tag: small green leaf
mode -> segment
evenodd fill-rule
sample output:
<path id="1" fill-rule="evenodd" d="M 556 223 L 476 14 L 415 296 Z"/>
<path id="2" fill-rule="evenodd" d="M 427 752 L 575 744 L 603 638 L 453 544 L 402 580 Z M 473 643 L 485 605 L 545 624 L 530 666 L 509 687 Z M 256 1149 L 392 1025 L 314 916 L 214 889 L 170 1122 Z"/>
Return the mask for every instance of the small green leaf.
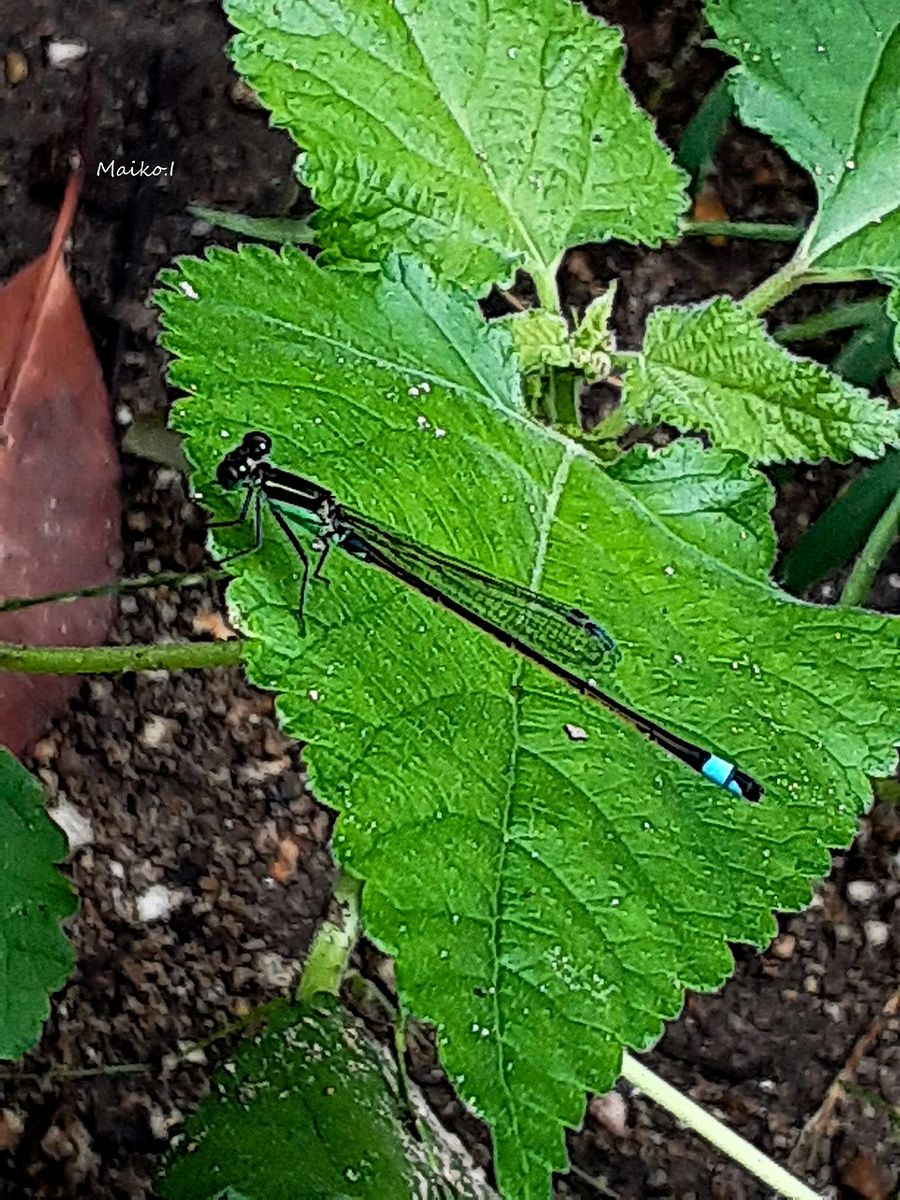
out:
<path id="1" fill-rule="evenodd" d="M 571 348 L 569 342 L 569 330 L 566 321 L 556 313 L 544 308 L 535 308 L 501 318 L 502 322 L 509 330 L 521 371 L 525 373 L 541 370 L 545 366 L 567 367 L 571 361 Z"/>
<path id="2" fill-rule="evenodd" d="M 887 279 L 900 275 L 900 109 L 897 98 L 900 75 L 900 8 L 895 0 L 794 0 L 787 15 L 782 0 L 706 0 L 707 16 L 718 34 L 722 49 L 741 60 L 732 77 L 732 90 L 743 122 L 770 135 L 812 174 L 818 193 L 820 208 L 799 252 L 811 270 L 839 275 L 863 269 Z"/>
<path id="3" fill-rule="evenodd" d="M 780 580 L 789 591 L 800 594 L 832 572 L 844 566 L 863 546 L 900 487 L 900 452 L 894 451 L 860 473 L 809 529 L 785 557 L 779 571 Z"/>
<path id="4" fill-rule="evenodd" d="M 728 298 L 719 297 L 703 306 L 660 308 L 651 316 L 639 360 L 626 374 L 622 407 L 628 420 L 647 423 L 666 422 L 680 429 L 706 430 L 718 446 L 745 454 L 752 461 L 762 463 L 792 461 L 815 462 L 826 458 L 844 462 L 854 455 L 877 457 L 900 439 L 897 415 L 881 399 L 872 398 L 813 361 L 791 355 L 768 335 L 761 321 Z"/>
<path id="5" fill-rule="evenodd" d="M 77 904 L 71 886 L 53 865 L 66 857 L 66 842 L 61 832 L 45 814 L 43 793 L 38 783 L 4 747 L 0 749 L 0 964 L 0 1058 L 17 1059 L 33 1046 L 49 1013 L 49 995 L 64 985 L 74 966 L 74 953 L 59 924 L 74 912 Z"/>
<path id="6" fill-rule="evenodd" d="M 521 402 L 506 328 L 484 322 L 468 296 L 437 288 L 422 269 L 403 261 L 366 274 L 324 271 L 291 249 L 279 257 L 250 247 L 181 263 L 162 298 L 167 345 L 180 356 L 172 375 L 191 394 L 175 412 L 206 503 L 217 516 L 235 515 L 237 500 L 212 484 L 218 459 L 251 428 L 271 433 L 274 461 L 330 488 L 340 500 L 424 543 L 583 608 L 608 628 L 623 656 L 604 684 L 616 698 L 674 732 L 739 763 L 766 788 L 762 804 L 746 804 L 710 784 L 624 723 L 384 573 L 335 550 L 328 560 L 329 585 L 310 590 L 305 639 L 296 620 L 299 564 L 270 519 L 261 552 L 235 561 L 228 602 L 245 634 L 248 677 L 277 693 L 280 719 L 303 742 L 312 788 L 339 815 L 333 840 L 337 858 L 364 883 L 363 918 L 368 936 L 397 957 L 397 983 L 406 1010 L 435 1024 L 442 1060 L 462 1099 L 492 1124 L 500 1184 L 511 1197 L 544 1197 L 565 1156 L 563 1129 L 581 1121 L 585 1091 L 607 1089 L 619 1071 L 622 1045 L 646 1048 L 681 1006 L 685 988 L 715 989 L 733 968 L 729 942 L 765 943 L 775 931 L 772 908 L 801 908 L 830 862 L 828 847 L 847 844 L 870 797 L 869 775 L 889 774 L 896 766 L 899 623 L 889 617 L 798 603 L 761 579 L 762 549 L 737 556 L 741 525 L 763 541 L 758 500 L 717 526 L 703 504 L 702 471 L 686 456 L 681 471 L 699 477 L 679 503 L 675 456 L 658 503 L 640 470 L 636 486 L 604 471 L 586 448 L 531 420 Z M 251 535 L 239 530 L 223 544 L 247 546 Z"/>
<path id="7" fill-rule="evenodd" d="M 223 1195 L 239 1195 L 249 1200 L 367 1200 L 438 1199 L 446 1193 L 422 1146 L 407 1132 L 390 1064 L 361 1024 L 342 1011 L 336 1001 L 321 1000 L 313 1007 L 277 1002 L 267 1008 L 265 1029 L 239 1046 L 233 1064 L 214 1078 L 211 1094 L 187 1123 L 180 1152 L 171 1158 L 157 1189 L 166 1200 L 216 1200 Z M 474 1196 L 460 1178 L 456 1195 Z"/>
<path id="8" fill-rule="evenodd" d="M 658 452 L 639 444 L 608 468 L 610 476 L 624 484 L 680 538 L 746 574 L 764 579 L 774 564 L 776 541 L 770 514 L 775 492 L 764 475 L 750 467 L 741 456 L 715 450 L 707 451 L 693 438 L 682 438 Z"/>
<path id="9" fill-rule="evenodd" d="M 720 140 L 734 114 L 734 102 L 731 90 L 731 77 L 727 75 L 718 80 L 706 94 L 683 132 L 676 155 L 676 163 L 689 172 L 695 191 L 705 177 Z"/>
<path id="10" fill-rule="evenodd" d="M 580 323 L 571 332 L 564 318 L 545 308 L 532 309 L 500 318 L 500 324 L 509 330 L 522 373 L 539 372 L 548 367 L 566 368 L 571 366 L 588 379 L 604 378 L 609 372 L 611 364 L 610 354 L 616 345 L 610 323 L 616 288 L 611 287 L 588 306 Z"/>
<path id="11" fill-rule="evenodd" d="M 616 344 L 611 322 L 617 289 L 614 283 L 590 303 L 572 335 L 572 360 L 575 366 L 582 369 L 587 379 L 606 378 L 611 366 L 610 356 Z"/>
<path id="12" fill-rule="evenodd" d="M 618 238 L 655 244 L 677 234 L 677 218 L 684 205 L 682 177 L 620 79 L 623 56 L 621 34 L 566 0 L 488 0 L 474 7 L 468 0 L 359 0 L 351 6 L 336 0 L 227 0 L 225 11 L 240 31 L 230 47 L 236 66 L 271 111 L 275 124 L 286 127 L 305 151 L 301 172 L 321 209 L 315 228 L 327 257 L 380 261 L 393 251 L 412 251 L 436 271 L 480 294 L 492 284 L 508 282 L 519 264 L 539 280 L 548 279 L 565 248 L 583 242 Z"/>

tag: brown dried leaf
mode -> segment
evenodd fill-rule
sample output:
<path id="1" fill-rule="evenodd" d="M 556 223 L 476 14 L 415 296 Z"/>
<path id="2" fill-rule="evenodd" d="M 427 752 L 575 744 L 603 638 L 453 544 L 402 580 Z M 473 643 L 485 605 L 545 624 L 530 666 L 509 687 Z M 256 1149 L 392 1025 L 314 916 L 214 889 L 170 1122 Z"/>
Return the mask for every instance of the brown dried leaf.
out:
<path id="1" fill-rule="evenodd" d="M 109 402 L 97 358 L 61 253 L 76 207 L 82 172 L 71 177 L 48 251 L 17 274 L 0 291 L 0 598 L 29 597 L 114 582 L 120 561 L 118 466 Z M 102 642 L 109 628 L 113 603 L 106 599 L 85 599 L 0 614 L 0 640 L 37 645 L 87 645 Z M 51 715 L 72 695 L 78 684 L 62 677 L 0 674 L 0 742 L 20 755 L 39 737 Z"/>

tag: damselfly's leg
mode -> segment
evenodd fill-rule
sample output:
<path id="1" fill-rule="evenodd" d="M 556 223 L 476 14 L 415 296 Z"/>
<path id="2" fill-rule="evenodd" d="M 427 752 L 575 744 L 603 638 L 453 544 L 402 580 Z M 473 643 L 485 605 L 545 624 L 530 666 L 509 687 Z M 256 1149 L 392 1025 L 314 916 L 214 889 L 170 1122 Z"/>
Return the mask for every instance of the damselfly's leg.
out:
<path id="1" fill-rule="evenodd" d="M 217 561 L 217 565 L 221 566 L 237 559 L 256 552 L 261 548 L 263 539 L 262 514 L 262 492 L 258 488 L 254 491 L 249 491 L 242 507 L 241 516 L 235 521 L 212 523 L 209 528 L 219 528 L 244 523 L 251 501 L 254 505 L 253 519 L 254 533 L 254 545 L 238 550 Z"/>
<path id="2" fill-rule="evenodd" d="M 245 494 L 240 512 L 237 518 L 221 521 L 209 522 L 206 528 L 221 528 L 232 527 L 245 523 L 250 505 L 256 493 L 256 489 L 248 489 Z"/>
<path id="3" fill-rule="evenodd" d="M 322 575 L 322 570 L 329 553 L 332 546 L 332 541 L 329 536 L 319 542 L 317 547 L 314 543 L 314 548 L 320 549 L 320 554 L 313 572 L 312 578 L 326 584 L 330 584 L 331 580 Z"/>
<path id="4" fill-rule="evenodd" d="M 310 575 L 310 565 L 309 558 L 302 544 L 287 521 L 282 514 L 274 505 L 270 505 L 269 510 L 281 529 L 302 564 L 302 572 L 297 611 L 298 621 L 302 637 L 306 634 L 305 617 L 306 594 Z"/>

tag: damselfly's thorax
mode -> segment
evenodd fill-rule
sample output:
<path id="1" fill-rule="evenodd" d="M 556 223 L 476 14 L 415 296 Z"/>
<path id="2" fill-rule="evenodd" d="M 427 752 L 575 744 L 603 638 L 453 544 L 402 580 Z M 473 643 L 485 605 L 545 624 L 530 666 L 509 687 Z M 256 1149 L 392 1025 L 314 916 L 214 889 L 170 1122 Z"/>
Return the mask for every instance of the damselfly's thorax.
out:
<path id="1" fill-rule="evenodd" d="M 284 510 L 299 510 L 314 515 L 321 524 L 321 536 L 330 537 L 337 533 L 341 510 L 332 493 L 313 481 L 274 466 L 267 458 L 272 448 L 272 441 L 268 434 L 258 431 L 249 431 L 244 437 L 241 444 L 224 455 L 217 469 L 217 482 L 224 488 L 231 490 L 240 487 L 262 493 L 268 503 Z"/>

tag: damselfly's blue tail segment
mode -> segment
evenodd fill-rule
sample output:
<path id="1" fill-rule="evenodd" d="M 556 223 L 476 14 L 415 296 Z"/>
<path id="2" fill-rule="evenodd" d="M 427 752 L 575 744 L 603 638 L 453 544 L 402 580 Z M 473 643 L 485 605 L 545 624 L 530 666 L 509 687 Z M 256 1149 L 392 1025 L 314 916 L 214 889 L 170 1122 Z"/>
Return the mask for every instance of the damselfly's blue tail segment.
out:
<path id="1" fill-rule="evenodd" d="M 303 566 L 299 605 L 301 625 L 308 581 L 319 576 L 328 553 L 336 545 L 359 560 L 375 566 L 457 616 L 621 718 L 648 738 L 717 786 L 754 803 L 763 796 L 762 785 L 731 762 L 692 744 L 600 690 L 591 676 L 600 668 L 614 667 L 620 655 L 611 636 L 586 613 L 513 582 L 500 579 L 413 540 L 339 504 L 331 492 L 312 481 L 272 465 L 268 460 L 272 444 L 267 433 L 247 432 L 241 444 L 223 457 L 216 476 L 223 489 L 244 488 L 246 493 L 238 519 L 220 524 L 240 524 L 252 514 L 256 542 L 247 552 L 260 548 L 262 537 L 261 506 L 264 501 Z M 320 555 L 311 572 L 309 556 L 295 529 L 298 523 L 315 531 L 313 548 Z"/>

